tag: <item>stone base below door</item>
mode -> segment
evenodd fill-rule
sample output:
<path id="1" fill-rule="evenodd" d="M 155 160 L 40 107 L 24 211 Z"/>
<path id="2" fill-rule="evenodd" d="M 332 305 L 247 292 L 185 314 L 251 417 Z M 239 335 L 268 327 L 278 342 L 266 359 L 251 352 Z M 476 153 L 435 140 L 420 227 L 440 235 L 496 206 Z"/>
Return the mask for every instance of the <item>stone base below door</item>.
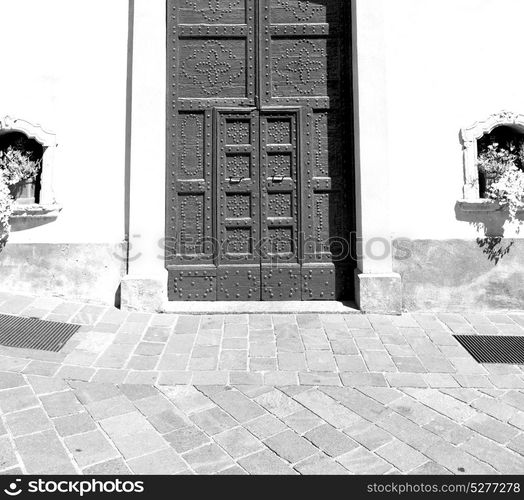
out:
<path id="1" fill-rule="evenodd" d="M 355 286 L 357 307 L 363 312 L 367 313 L 390 314 L 401 314 L 402 310 L 402 283 L 400 275 L 396 273 L 378 274 L 364 274 L 357 269 L 355 273 L 355 278 L 356 282 Z"/>

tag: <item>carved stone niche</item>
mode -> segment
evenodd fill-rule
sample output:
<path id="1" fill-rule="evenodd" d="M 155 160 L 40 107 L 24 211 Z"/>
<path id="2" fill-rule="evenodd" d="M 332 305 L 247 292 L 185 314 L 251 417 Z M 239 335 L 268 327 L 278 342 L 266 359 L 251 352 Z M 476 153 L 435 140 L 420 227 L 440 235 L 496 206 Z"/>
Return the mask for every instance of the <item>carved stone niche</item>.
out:
<path id="1" fill-rule="evenodd" d="M 464 175 L 464 188 L 463 186 L 464 201 L 468 201 L 476 203 L 484 203 L 489 200 L 480 199 L 479 174 L 477 163 L 478 155 L 477 141 L 485 135 L 491 133 L 496 127 L 506 126 L 514 129 L 524 134 L 524 115 L 502 110 L 501 112 L 491 115 L 483 121 L 478 121 L 469 127 L 461 129 L 461 140 L 463 147 Z"/>
<path id="2" fill-rule="evenodd" d="M 39 204 L 35 205 L 15 205 L 15 209 L 13 213 L 13 218 L 24 218 L 28 217 L 37 218 L 52 219 L 56 218 L 61 209 L 56 201 L 53 188 L 53 176 L 55 152 L 57 146 L 56 135 L 45 130 L 39 125 L 31 123 L 22 119 L 15 119 L 7 116 L 0 119 L 0 134 L 11 132 L 19 132 L 25 134 L 29 139 L 33 139 L 39 143 L 43 149 L 42 164 L 40 178 L 40 189 Z"/>

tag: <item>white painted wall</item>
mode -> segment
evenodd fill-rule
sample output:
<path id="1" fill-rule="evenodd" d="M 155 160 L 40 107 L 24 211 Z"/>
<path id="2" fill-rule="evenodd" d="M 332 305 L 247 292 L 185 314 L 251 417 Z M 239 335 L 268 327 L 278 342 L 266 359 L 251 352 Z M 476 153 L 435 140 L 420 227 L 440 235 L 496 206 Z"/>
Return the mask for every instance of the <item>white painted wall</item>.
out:
<path id="1" fill-rule="evenodd" d="M 0 93 L 0 116 L 8 115 L 37 123 L 57 135 L 58 146 L 55 165 L 55 192 L 57 200 L 65 207 L 56 222 L 47 225 L 11 234 L 9 242 L 30 243 L 118 242 L 124 239 L 124 197 L 127 48 L 128 26 L 128 0 L 0 0 L 0 31 L 2 38 Z"/>
<path id="2" fill-rule="evenodd" d="M 396 237 L 443 239 L 450 238 L 475 238 L 478 232 L 468 223 L 456 221 L 455 202 L 462 197 L 463 175 L 462 153 L 459 138 L 460 129 L 503 109 L 524 113 L 524 66 L 521 62 L 522 24 L 524 17 L 524 2 L 519 0 L 391 0 L 384 3 L 385 21 L 387 108 L 388 139 L 387 143 L 391 197 L 392 229 Z M 507 231 L 505 236 L 511 236 L 513 231 Z"/>

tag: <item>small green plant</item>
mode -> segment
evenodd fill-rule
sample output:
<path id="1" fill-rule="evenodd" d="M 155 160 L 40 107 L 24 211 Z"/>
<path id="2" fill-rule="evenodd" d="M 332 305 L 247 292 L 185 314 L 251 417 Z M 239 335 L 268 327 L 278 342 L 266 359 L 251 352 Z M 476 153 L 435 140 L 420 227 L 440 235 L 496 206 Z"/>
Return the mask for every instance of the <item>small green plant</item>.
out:
<path id="1" fill-rule="evenodd" d="M 41 169 L 41 159 L 29 145 L 27 140 L 19 138 L 10 144 L 0 149 L 0 171 L 3 175 L 8 185 L 14 185 L 22 181 L 29 180 L 35 180 Z"/>
<path id="2" fill-rule="evenodd" d="M 489 145 L 479 152 L 478 163 L 479 172 L 484 181 L 484 196 L 499 203 L 502 208 L 507 208 L 509 215 L 509 220 L 513 222 L 517 221 L 517 212 L 524 207 L 524 141 L 517 142 L 511 141 L 503 145 L 496 142 Z"/>
<path id="3" fill-rule="evenodd" d="M 9 219 L 12 213 L 13 209 L 14 200 L 11 196 L 8 184 L 4 176 L 0 172 L 0 242 L 5 239 L 5 238 L 9 232 L 10 227 L 9 224 Z"/>

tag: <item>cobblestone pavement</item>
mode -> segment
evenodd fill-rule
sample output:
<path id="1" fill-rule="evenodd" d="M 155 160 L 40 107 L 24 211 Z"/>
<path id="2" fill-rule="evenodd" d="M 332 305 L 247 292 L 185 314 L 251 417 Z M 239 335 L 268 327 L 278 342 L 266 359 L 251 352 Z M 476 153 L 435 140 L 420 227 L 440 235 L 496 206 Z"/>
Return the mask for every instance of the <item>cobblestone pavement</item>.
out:
<path id="1" fill-rule="evenodd" d="M 412 314 L 399 317 L 368 315 L 272 315 L 186 316 L 127 313 L 101 306 L 77 304 L 59 300 L 1 294 L 0 312 L 84 324 L 59 354 L 0 347 L 0 473 L 167 474 L 407 474 L 524 474 L 524 378 L 523 365 L 478 365 L 453 338 L 452 333 L 524 335 L 524 314 Z"/>

